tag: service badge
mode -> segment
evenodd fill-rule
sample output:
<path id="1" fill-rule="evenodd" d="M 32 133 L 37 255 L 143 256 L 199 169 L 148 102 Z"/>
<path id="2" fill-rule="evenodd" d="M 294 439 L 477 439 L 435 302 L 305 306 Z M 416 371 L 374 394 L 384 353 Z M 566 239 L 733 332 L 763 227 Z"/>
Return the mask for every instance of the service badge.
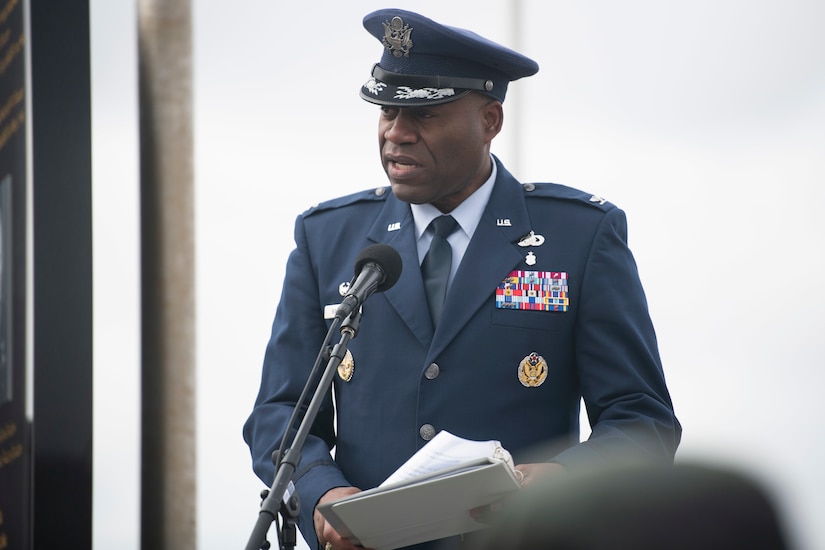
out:
<path id="1" fill-rule="evenodd" d="M 354 362 L 353 356 L 348 349 L 343 359 L 339 365 L 337 370 L 340 378 L 345 382 L 350 382 L 353 376 L 355 367 Z"/>
<path id="2" fill-rule="evenodd" d="M 533 351 L 520 362 L 518 370 L 519 381 L 526 387 L 537 387 L 543 384 L 546 379 L 548 372 L 547 364 L 544 358 Z"/>

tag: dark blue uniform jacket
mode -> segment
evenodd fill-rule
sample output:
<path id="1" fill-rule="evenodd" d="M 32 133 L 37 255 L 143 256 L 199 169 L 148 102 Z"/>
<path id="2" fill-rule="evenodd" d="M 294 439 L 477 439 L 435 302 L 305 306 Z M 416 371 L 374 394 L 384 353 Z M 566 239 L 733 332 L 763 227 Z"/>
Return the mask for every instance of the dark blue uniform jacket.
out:
<path id="1" fill-rule="evenodd" d="M 399 251 L 404 267 L 397 285 L 366 300 L 359 333 L 349 346 L 356 367 L 349 383 L 335 376 L 336 412 L 330 394 L 307 442 L 295 478 L 302 505 L 299 527 L 311 546 L 315 541 L 311 514 L 318 499 L 331 487 L 353 485 L 365 490 L 379 484 L 422 445 L 433 427 L 469 439 L 501 441 L 518 463 L 552 460 L 572 468 L 606 464 L 627 458 L 671 463 L 681 435 L 664 379 L 655 336 L 635 262 L 626 242 L 625 213 L 604 200 L 571 188 L 549 183 L 521 184 L 499 164 L 494 190 L 448 293 L 442 318 L 435 332 L 429 316 L 416 249 L 414 224 L 409 205 L 395 198 L 388 187 L 367 191 L 323 203 L 298 217 L 295 228 L 296 248 L 289 257 L 282 294 L 265 356 L 260 393 L 244 430 L 258 476 L 269 486 L 273 479 L 272 452 L 276 447 L 330 325 L 323 313 L 325 305 L 341 303 L 339 284 L 352 280 L 354 259 L 369 244 L 385 243 Z M 567 311 L 531 311 L 496 307 L 496 288 L 517 269 L 567 273 Z M 519 364 L 533 352 L 546 361 L 546 377 L 541 385 L 525 386 L 520 379 Z M 592 431 L 587 441 L 579 443 L 580 400 L 583 396 Z M 541 245 L 523 247 L 518 244 L 530 231 L 545 238 Z"/>

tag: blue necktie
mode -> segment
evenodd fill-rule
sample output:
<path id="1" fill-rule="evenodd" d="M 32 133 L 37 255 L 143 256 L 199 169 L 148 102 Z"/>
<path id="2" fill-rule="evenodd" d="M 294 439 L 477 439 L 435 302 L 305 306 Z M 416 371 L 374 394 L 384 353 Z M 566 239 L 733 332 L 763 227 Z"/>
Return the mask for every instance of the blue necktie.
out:
<path id="1" fill-rule="evenodd" d="M 421 266 L 425 290 L 434 327 L 440 318 L 443 308 L 452 262 L 452 249 L 446 238 L 456 229 L 458 224 L 452 216 L 444 215 L 434 219 L 430 224 L 435 233 Z"/>

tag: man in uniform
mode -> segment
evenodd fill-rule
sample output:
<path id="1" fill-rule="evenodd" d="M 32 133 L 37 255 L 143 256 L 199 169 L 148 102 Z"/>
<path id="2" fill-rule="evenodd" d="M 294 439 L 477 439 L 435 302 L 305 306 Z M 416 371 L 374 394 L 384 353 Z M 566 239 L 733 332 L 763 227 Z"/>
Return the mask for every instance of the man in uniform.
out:
<path id="1" fill-rule="evenodd" d="M 378 133 L 381 161 L 391 184 L 320 204 L 298 216 L 295 228 L 296 247 L 289 257 L 283 289 L 265 356 L 260 393 L 244 430 L 258 476 L 269 485 L 273 478 L 272 452 L 277 448 L 331 322 L 328 306 L 340 303 L 356 257 L 367 246 L 383 242 L 399 252 L 404 266 L 395 286 L 370 298 L 364 306 L 358 337 L 350 342 L 351 363 L 335 378 L 334 393 L 327 396 L 304 447 L 294 480 L 302 504 L 298 526 L 311 547 L 354 549 L 314 510 L 318 504 L 376 486 L 442 429 L 472 440 L 497 440 L 511 452 L 526 482 L 552 472 L 629 461 L 671 464 L 682 433 L 664 379 L 654 332 L 634 260 L 627 246 L 625 213 L 597 196 L 552 183 L 519 183 L 490 152 L 491 142 L 503 126 L 503 103 L 509 82 L 538 72 L 533 60 L 468 31 L 438 23 L 415 13 L 391 8 L 366 15 L 363 26 L 382 43 L 383 56 L 360 91 L 362 99 L 380 106 Z M 592 429 L 587 441 L 579 442 L 580 402 L 583 397 Z M 438 296 L 437 270 L 444 272 L 449 287 Z"/>

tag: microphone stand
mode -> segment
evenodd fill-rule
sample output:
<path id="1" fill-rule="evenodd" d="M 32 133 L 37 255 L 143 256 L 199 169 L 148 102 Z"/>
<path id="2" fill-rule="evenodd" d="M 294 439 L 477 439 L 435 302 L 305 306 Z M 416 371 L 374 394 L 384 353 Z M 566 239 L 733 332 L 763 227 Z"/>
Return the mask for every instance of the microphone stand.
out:
<path id="1" fill-rule="evenodd" d="M 303 446 L 337 370 L 346 353 L 349 341 L 356 337 L 361 319 L 361 308 L 357 308 L 345 319 L 340 328 L 341 336 L 339 343 L 332 348 L 328 362 L 290 447 L 284 454 L 281 460 L 277 460 L 274 479 L 270 490 L 261 492 L 263 500 L 257 521 L 247 544 L 246 550 L 266 550 L 271 547 L 266 537 L 271 524 L 276 518 L 278 513 L 282 515 L 284 522 L 278 537 L 281 550 L 294 549 L 296 542 L 296 521 L 300 508 L 300 500 L 291 479 L 300 461 Z M 311 383 L 313 377 L 311 372 L 307 385 Z M 337 323 L 333 322 L 330 331 L 334 330 Z"/>

